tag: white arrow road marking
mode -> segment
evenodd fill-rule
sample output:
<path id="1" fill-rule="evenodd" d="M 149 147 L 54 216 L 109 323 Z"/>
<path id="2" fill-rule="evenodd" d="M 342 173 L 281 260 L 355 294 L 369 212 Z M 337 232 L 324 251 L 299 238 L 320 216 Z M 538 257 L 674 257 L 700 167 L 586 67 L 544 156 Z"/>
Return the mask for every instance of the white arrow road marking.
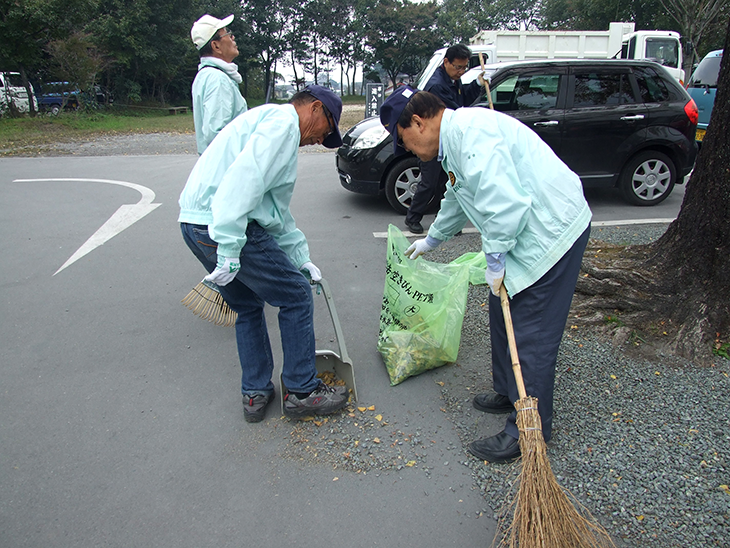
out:
<path id="1" fill-rule="evenodd" d="M 78 260 L 126 229 L 161 205 L 160 203 L 152 203 L 155 198 L 155 193 L 150 189 L 141 185 L 123 181 L 100 179 L 58 178 L 51 178 L 47 179 L 19 179 L 12 181 L 17 183 L 38 182 L 93 182 L 119 185 L 137 190 L 142 196 L 137 204 L 123 204 L 61 267 L 55 272 L 54 276 Z"/>

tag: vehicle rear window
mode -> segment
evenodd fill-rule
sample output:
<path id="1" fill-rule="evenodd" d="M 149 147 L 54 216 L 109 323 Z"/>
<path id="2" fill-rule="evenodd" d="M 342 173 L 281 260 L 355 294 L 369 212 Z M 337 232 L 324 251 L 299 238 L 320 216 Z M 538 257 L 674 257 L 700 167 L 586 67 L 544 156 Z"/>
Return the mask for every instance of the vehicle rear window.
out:
<path id="1" fill-rule="evenodd" d="M 621 73 L 580 73 L 575 75 L 575 90 L 573 108 L 627 104 L 636 102 L 627 74 Z"/>
<path id="2" fill-rule="evenodd" d="M 663 79 L 657 74 L 649 68 L 641 67 L 634 70 L 641 97 L 644 103 L 658 103 L 665 102 L 673 98 L 676 98 L 676 94 L 671 92 Z"/>
<path id="3" fill-rule="evenodd" d="M 722 57 L 707 57 L 702 60 L 692 75 L 688 84 L 688 87 L 702 87 L 706 86 L 713 87 L 717 87 L 719 73 Z"/>

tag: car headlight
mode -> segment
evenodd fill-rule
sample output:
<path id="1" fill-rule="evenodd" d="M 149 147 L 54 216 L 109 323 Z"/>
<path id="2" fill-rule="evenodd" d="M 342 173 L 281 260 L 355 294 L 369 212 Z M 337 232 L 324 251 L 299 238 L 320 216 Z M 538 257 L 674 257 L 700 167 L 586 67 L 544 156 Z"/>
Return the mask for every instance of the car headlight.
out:
<path id="1" fill-rule="evenodd" d="M 355 149 L 369 149 L 378 146 L 389 134 L 387 130 L 381 125 L 379 124 L 366 130 L 357 138 L 352 146 Z"/>

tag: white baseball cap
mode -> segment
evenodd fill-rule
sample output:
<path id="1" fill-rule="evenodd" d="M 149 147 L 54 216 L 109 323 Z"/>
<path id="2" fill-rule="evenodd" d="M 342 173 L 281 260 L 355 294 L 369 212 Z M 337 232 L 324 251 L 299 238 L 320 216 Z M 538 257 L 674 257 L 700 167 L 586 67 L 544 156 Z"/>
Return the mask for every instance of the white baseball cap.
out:
<path id="1" fill-rule="evenodd" d="M 208 43 L 218 30 L 223 28 L 230 24 L 234 18 L 233 14 L 230 15 L 221 20 L 210 15 L 206 14 L 194 23 L 191 30 L 191 38 L 197 49 L 200 50 L 204 45 Z"/>

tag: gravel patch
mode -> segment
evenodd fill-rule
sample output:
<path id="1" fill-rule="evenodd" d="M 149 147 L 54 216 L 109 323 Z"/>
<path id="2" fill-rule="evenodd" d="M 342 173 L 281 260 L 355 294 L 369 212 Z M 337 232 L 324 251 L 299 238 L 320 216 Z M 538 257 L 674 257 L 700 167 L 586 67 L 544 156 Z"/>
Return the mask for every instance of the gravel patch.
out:
<path id="1" fill-rule="evenodd" d="M 659 363 L 626 357 L 625 353 L 587 328 L 572 329 L 569 322 L 558 359 L 555 392 L 555 426 L 547 454 L 560 484 L 572 492 L 608 530 L 617 546 L 696 547 L 730 546 L 730 497 L 729 482 L 730 426 L 727 404 L 730 387 L 730 362 L 719 357 L 712 367 L 699 367 L 688 361 L 667 357 Z M 459 358 L 459 378 L 447 379 L 442 391 L 449 417 L 455 425 L 464 446 L 475 439 L 497 433 L 484 430 L 485 415 L 471 408 L 473 393 L 491 389 L 491 373 L 482 365 L 490 363 L 487 307 L 488 287 L 470 287 Z M 501 516 L 519 471 L 519 465 L 488 465 L 465 453 L 465 461 L 497 520 Z M 637 244 L 656 240 L 666 229 L 666 225 L 644 225 L 594 229 L 592 235 L 610 243 Z M 430 254 L 428 259 L 447 263 L 463 253 L 479 249 L 479 235 L 465 234 L 451 240 Z"/>

